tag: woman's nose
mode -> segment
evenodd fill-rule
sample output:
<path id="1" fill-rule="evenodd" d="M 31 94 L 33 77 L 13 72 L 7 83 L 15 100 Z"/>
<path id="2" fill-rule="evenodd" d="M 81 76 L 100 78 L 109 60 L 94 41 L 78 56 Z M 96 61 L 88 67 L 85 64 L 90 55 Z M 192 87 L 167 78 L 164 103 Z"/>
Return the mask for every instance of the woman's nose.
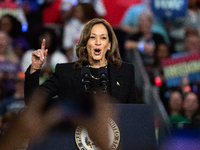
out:
<path id="1" fill-rule="evenodd" d="M 101 43 L 100 37 L 99 39 L 97 36 L 95 43 L 96 45 L 100 45 Z"/>

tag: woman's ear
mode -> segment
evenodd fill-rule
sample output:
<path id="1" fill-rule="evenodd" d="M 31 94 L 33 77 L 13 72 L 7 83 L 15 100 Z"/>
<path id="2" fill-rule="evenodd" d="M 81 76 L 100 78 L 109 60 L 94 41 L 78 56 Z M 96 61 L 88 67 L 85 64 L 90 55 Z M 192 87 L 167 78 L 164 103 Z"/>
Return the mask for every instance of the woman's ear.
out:
<path id="1" fill-rule="evenodd" d="M 108 50 L 112 49 L 111 48 L 111 42 L 109 42 L 108 46 Z"/>

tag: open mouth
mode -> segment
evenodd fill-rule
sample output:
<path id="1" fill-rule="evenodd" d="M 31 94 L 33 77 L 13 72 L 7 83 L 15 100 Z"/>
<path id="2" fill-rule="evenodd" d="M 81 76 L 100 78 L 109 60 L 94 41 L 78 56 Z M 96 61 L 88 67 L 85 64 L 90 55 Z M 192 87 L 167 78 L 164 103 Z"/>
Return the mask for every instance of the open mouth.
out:
<path id="1" fill-rule="evenodd" d="M 95 55 L 99 55 L 101 51 L 101 49 L 94 49 L 94 53 Z"/>

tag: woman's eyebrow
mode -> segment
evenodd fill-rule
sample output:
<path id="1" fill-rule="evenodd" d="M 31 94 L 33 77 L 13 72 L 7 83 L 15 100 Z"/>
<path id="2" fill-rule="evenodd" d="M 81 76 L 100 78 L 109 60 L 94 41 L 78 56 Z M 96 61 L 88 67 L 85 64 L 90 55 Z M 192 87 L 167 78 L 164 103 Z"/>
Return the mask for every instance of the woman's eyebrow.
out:
<path id="1" fill-rule="evenodd" d="M 90 34 L 92 35 L 96 35 L 98 34 L 92 33 Z M 107 35 L 105 34 L 99 34 L 102 35 Z"/>

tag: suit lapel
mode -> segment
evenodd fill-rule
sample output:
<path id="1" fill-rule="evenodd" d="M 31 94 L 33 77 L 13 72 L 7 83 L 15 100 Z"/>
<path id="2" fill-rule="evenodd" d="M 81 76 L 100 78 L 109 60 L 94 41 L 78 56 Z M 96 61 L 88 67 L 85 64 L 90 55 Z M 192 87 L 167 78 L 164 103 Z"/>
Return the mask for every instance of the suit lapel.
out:
<path id="1" fill-rule="evenodd" d="M 124 86 L 124 82 L 123 73 L 121 70 L 122 69 L 117 69 L 113 67 L 111 66 L 113 65 L 109 65 L 110 73 L 110 79 L 109 77 L 111 90 L 111 95 L 117 98 L 119 98 L 123 91 L 122 91 Z"/>

